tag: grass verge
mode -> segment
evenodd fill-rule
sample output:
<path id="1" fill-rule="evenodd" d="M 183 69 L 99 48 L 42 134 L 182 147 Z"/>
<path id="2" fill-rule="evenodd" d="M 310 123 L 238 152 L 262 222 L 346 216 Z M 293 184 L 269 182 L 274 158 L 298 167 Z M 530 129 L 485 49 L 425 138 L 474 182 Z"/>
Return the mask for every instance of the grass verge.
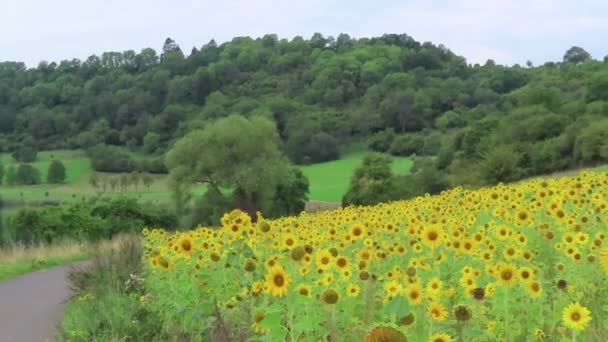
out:
<path id="1" fill-rule="evenodd" d="M 14 277 L 32 272 L 91 258 L 96 253 L 104 253 L 108 251 L 116 249 L 126 237 L 122 236 L 118 236 L 112 240 L 95 243 L 87 243 L 71 241 L 67 241 L 57 244 L 48 244 L 28 245 L 17 243 L 0 249 L 0 282 Z"/>

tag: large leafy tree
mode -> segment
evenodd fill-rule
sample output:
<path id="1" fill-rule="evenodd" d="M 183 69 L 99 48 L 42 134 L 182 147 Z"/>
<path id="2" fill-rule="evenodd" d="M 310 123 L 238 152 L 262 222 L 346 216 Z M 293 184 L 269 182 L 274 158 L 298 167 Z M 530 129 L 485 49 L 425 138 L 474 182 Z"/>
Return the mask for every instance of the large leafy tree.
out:
<path id="1" fill-rule="evenodd" d="M 47 182 L 50 183 L 55 183 L 55 184 L 64 182 L 66 178 L 66 169 L 64 165 L 61 161 L 55 160 L 49 165 L 47 176 Z"/>
<path id="2" fill-rule="evenodd" d="M 205 183 L 209 190 L 223 195 L 230 189 L 236 206 L 255 218 L 256 211 L 269 208 L 278 185 L 286 183 L 288 175 L 288 164 L 279 147 L 279 138 L 274 123 L 261 117 L 246 118 L 233 115 L 216 121 L 202 130 L 196 130 L 188 134 L 177 142 L 167 155 L 166 162 L 169 169 L 173 186 L 178 189 L 198 183 Z"/>
<path id="3" fill-rule="evenodd" d="M 384 155 L 377 153 L 371 153 L 365 157 L 361 166 L 357 168 L 350 182 L 349 188 L 342 201 L 343 205 L 368 205 L 391 200 L 397 198 L 396 189 L 396 180 L 391 170 L 391 159 Z"/>

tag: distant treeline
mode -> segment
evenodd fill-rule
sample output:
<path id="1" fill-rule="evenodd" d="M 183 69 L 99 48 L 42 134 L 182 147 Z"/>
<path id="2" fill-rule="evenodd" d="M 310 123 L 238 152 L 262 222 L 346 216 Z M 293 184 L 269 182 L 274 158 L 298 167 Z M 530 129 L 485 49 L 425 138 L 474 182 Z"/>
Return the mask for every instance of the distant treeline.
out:
<path id="1" fill-rule="evenodd" d="M 148 48 L 141 51 L 109 52 L 80 61 L 76 59 L 53 63 L 44 62 L 28 70 L 23 63 L 0 62 L 0 150 L 11 152 L 27 149 L 77 148 L 92 149 L 93 165 L 97 171 L 127 171 L 164 172 L 162 161 L 137 161 L 113 151 L 111 146 L 121 146 L 162 155 L 176 140 L 190 131 L 208 126 L 212 121 L 234 114 L 247 117 L 261 116 L 274 121 L 281 139 L 282 148 L 293 163 L 312 163 L 339 158 L 339 144 L 365 142 L 373 149 L 399 155 L 434 155 L 432 168 L 440 171 L 447 184 L 505 181 L 580 165 L 591 165 L 608 161 L 608 58 L 597 62 L 581 47 L 569 48 L 561 62 L 549 62 L 536 66 L 530 61 L 524 66 L 500 66 L 490 59 L 482 65 L 471 65 L 444 46 L 418 42 L 406 34 L 387 34 L 380 37 L 355 39 L 344 33 L 334 38 L 316 34 L 309 39 L 298 37 L 288 40 L 270 34 L 260 38 L 238 37 L 221 45 L 212 41 L 185 54 L 175 41 L 167 38 L 160 53 Z"/>

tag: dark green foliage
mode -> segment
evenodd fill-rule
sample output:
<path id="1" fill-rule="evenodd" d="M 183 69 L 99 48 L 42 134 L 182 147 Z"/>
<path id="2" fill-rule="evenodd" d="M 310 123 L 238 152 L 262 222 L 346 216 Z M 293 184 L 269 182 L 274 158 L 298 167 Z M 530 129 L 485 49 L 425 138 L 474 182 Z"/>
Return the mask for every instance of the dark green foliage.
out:
<path id="1" fill-rule="evenodd" d="M 92 167 L 95 171 L 102 172 L 132 172 L 135 168 L 135 164 L 131 158 L 117 147 L 100 144 L 89 150 L 87 152 L 91 160 Z"/>
<path id="2" fill-rule="evenodd" d="M 288 164 L 279 148 L 279 138 L 274 124 L 263 117 L 254 117 L 249 120 L 241 116 L 233 115 L 219 120 L 203 129 L 191 132 L 176 143 L 166 157 L 166 163 L 171 171 L 171 181 L 180 209 L 185 202 L 181 200 L 190 185 L 199 182 L 206 183 L 210 191 L 222 194 L 222 189 L 231 188 L 237 207 L 246 212 L 255 220 L 257 210 L 268 209 L 271 203 L 278 185 L 286 182 L 288 175 Z"/>
<path id="3" fill-rule="evenodd" d="M 371 153 L 365 157 L 361 166 L 356 170 L 351 180 L 349 188 L 342 201 L 342 206 L 351 205 L 369 205 L 381 202 L 385 202 L 399 198 L 400 193 L 396 193 L 396 180 L 390 169 L 391 161 L 387 156 L 376 153 Z"/>
<path id="4" fill-rule="evenodd" d="M 215 227 L 220 225 L 220 220 L 222 215 L 236 208 L 236 204 L 232 196 L 222 194 L 215 191 L 207 191 L 204 195 L 194 201 L 191 212 L 191 221 L 187 226 L 194 227 L 199 225 Z"/>
<path id="5" fill-rule="evenodd" d="M 590 102 L 599 100 L 608 101 L 608 71 L 604 71 L 593 76 L 590 80 L 588 86 L 588 91 L 586 95 L 586 101 Z"/>
<path id="6" fill-rule="evenodd" d="M 396 187 L 401 195 L 401 196 L 406 198 L 423 195 L 427 193 L 432 194 L 436 194 L 449 187 L 449 185 L 445 179 L 444 173 L 440 171 L 434 161 L 427 157 L 422 158 L 416 158 L 416 159 L 409 173 L 404 175 L 398 176 L 396 180 Z"/>
<path id="7" fill-rule="evenodd" d="M 1 161 L 0 163 L 0 185 L 4 184 L 4 179 L 6 172 L 6 170 L 4 165 Z"/>
<path id="8" fill-rule="evenodd" d="M 394 129 L 388 127 L 388 129 L 378 132 L 371 136 L 368 143 L 368 147 L 372 150 L 377 152 L 381 152 L 383 153 L 388 152 L 396 136 Z"/>
<path id="9" fill-rule="evenodd" d="M 597 163 L 608 159 L 608 119 L 594 121 L 594 123 L 581 131 L 576 138 L 574 148 L 574 157 L 576 161 L 583 163 Z"/>
<path id="10" fill-rule="evenodd" d="M 14 166 L 15 165 L 10 165 L 7 170 L 6 173 L 6 184 L 9 185 L 15 185 L 16 181 L 16 170 Z"/>
<path id="11" fill-rule="evenodd" d="M 170 229 L 176 227 L 177 219 L 174 213 L 150 206 L 145 206 L 139 203 L 135 199 L 123 198 L 119 198 L 95 204 L 79 203 L 36 209 L 25 208 L 18 211 L 12 220 L 12 224 L 17 232 L 17 239 L 21 241 L 51 242 L 63 239 L 87 240 L 92 241 L 110 238 L 116 234 L 123 232 L 138 232 L 144 227 L 166 227 Z"/>
<path id="12" fill-rule="evenodd" d="M 56 160 L 52 160 L 54 161 L 49 165 L 49 167 L 47 175 L 47 182 L 50 183 L 54 183 L 56 184 L 65 182 L 66 176 L 66 170 L 64 164 L 60 161 Z"/>
<path id="13" fill-rule="evenodd" d="M 591 56 L 587 51 L 582 48 L 577 46 L 574 46 L 569 49 L 566 52 L 563 58 L 563 61 L 567 63 L 571 63 L 578 64 L 586 62 L 590 60 L 591 60 Z"/>
<path id="14" fill-rule="evenodd" d="M 33 185 L 41 183 L 41 176 L 39 170 L 33 166 L 29 164 L 20 164 L 17 168 L 14 178 L 14 183 L 21 185 Z"/>
<path id="15" fill-rule="evenodd" d="M 279 184 L 277 187 L 271 208 L 267 214 L 270 217 L 278 217 L 283 216 L 296 215 L 303 211 L 304 211 L 308 199 L 309 187 L 309 182 L 300 169 L 294 168 L 290 168 L 288 178 L 283 184 Z"/>
<path id="16" fill-rule="evenodd" d="M 481 160 L 478 167 L 481 180 L 488 184 L 495 184 L 499 182 L 508 182 L 518 179 L 522 171 L 519 166 L 520 158 L 520 154 L 511 147 L 504 145 L 503 146 L 489 147 L 488 150 L 481 155 Z"/>
<path id="17" fill-rule="evenodd" d="M 423 134 L 414 133 L 410 133 L 397 136 L 391 145 L 390 152 L 391 154 L 401 156 L 409 156 L 415 154 L 422 154 L 425 144 L 425 140 Z"/>
<path id="18" fill-rule="evenodd" d="M 18 148 L 12 153 L 12 157 L 17 161 L 23 163 L 30 163 L 35 161 L 37 156 L 37 151 L 34 147 L 25 145 Z"/>

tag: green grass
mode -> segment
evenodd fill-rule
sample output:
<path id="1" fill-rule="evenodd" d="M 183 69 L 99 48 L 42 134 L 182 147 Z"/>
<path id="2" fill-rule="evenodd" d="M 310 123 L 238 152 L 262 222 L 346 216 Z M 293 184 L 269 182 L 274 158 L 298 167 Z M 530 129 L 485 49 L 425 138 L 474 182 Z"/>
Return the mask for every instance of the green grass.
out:
<path id="1" fill-rule="evenodd" d="M 79 254 L 62 257 L 53 257 L 46 259 L 42 262 L 37 262 L 36 260 L 22 261 L 5 265 L 0 265 L 0 281 L 2 281 L 32 272 L 66 264 L 73 262 L 85 260 L 90 258 L 90 253 L 81 253 Z"/>
<path id="2" fill-rule="evenodd" d="M 86 199 L 95 195 L 99 190 L 92 187 L 88 182 L 89 176 L 92 171 L 90 162 L 82 150 L 62 150 L 40 152 L 36 161 L 32 164 L 40 170 L 42 177 L 46 179 L 47 169 L 53 159 L 60 159 L 66 165 L 67 178 L 65 184 L 56 185 L 50 184 L 43 184 L 32 186 L 0 186 L 0 195 L 6 200 L 26 204 L 30 202 L 53 201 L 65 202 Z M 339 202 L 347 189 L 354 170 L 360 165 L 365 154 L 364 150 L 345 154 L 341 160 L 301 167 L 305 175 L 309 178 L 310 186 L 310 199 L 316 201 Z M 105 191 L 104 196 L 113 197 L 127 194 L 139 198 L 140 200 L 161 203 L 171 201 L 171 191 L 167 188 L 167 176 L 155 176 L 155 180 L 150 189 L 145 189 L 141 185 L 137 192 L 133 188 L 126 192 L 115 192 Z M 403 173 L 411 167 L 412 160 L 408 158 L 392 157 L 394 161 L 392 166 L 395 173 Z M 16 164 L 8 154 L 0 154 L 0 159 L 5 165 Z M 193 190 L 194 195 L 202 195 L 205 191 L 205 186 L 196 186 Z M 119 176 L 119 174 L 100 174 L 104 177 L 110 177 Z M 132 153 L 133 157 L 144 158 L 141 154 Z"/>
<path id="3" fill-rule="evenodd" d="M 351 177 L 355 170 L 362 162 L 366 152 L 354 152 L 344 156 L 340 160 L 300 167 L 309 180 L 310 184 L 310 192 L 309 196 L 311 200 L 333 202 L 340 202 L 347 190 L 350 182 Z M 400 157 L 390 157 L 393 159 L 392 168 L 394 173 L 401 174 L 409 170 L 413 162 L 412 158 Z"/>

